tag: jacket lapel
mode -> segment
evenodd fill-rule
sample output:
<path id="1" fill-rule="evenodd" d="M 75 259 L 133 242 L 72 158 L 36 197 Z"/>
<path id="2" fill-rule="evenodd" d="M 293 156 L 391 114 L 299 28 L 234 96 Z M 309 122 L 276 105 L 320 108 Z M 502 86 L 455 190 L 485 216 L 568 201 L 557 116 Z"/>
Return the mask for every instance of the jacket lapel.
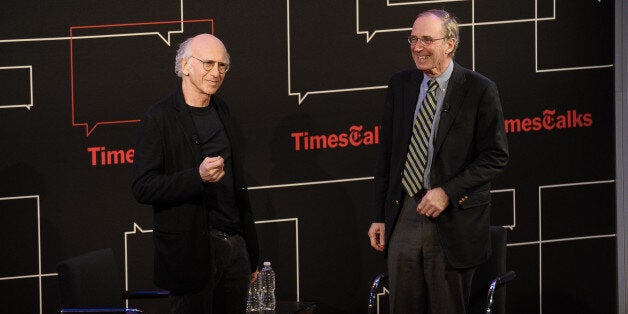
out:
<path id="1" fill-rule="evenodd" d="M 405 147 L 409 144 L 409 140 L 411 135 L 412 126 L 416 117 L 414 115 L 416 108 L 419 95 L 420 87 L 423 77 L 423 73 L 417 70 L 412 72 L 410 80 L 406 82 L 404 87 L 403 112 L 403 122 L 401 130 L 404 137 L 404 143 L 406 143 Z"/>
<path id="2" fill-rule="evenodd" d="M 440 149 L 445 139 L 459 112 L 468 89 L 468 86 L 464 84 L 466 80 L 465 75 L 460 66 L 454 63 L 454 68 L 447 87 L 447 91 L 443 103 L 442 108 L 448 108 L 445 110 L 441 111 L 441 114 L 434 144 L 434 158 L 437 158 Z"/>
<path id="3" fill-rule="evenodd" d="M 201 164 L 203 157 L 201 154 L 200 146 L 198 143 L 198 136 L 197 132 L 196 127 L 189 111 L 186 107 L 187 106 L 183 97 L 182 91 L 180 89 L 176 96 L 176 103 L 174 108 L 176 112 L 176 118 L 180 125 L 188 146 L 192 152 L 195 160 L 197 164 Z"/>

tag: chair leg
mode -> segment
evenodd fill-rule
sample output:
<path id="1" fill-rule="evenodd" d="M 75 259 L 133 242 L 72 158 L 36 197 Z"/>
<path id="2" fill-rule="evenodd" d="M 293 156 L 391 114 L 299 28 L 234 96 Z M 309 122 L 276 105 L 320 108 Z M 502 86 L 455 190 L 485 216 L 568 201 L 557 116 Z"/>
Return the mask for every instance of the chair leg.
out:
<path id="1" fill-rule="evenodd" d="M 384 274 L 381 274 L 377 275 L 374 281 L 370 290 L 369 297 L 368 313 L 371 314 L 375 313 L 376 311 L 377 304 L 376 303 L 377 295 L 377 291 L 381 282 L 385 276 Z"/>
<path id="2" fill-rule="evenodd" d="M 492 312 L 493 299 L 494 295 L 496 289 L 504 285 L 514 279 L 516 276 L 515 272 L 511 270 L 504 274 L 498 277 L 491 281 L 488 292 L 487 299 L 487 304 L 486 313 L 491 314 Z"/>

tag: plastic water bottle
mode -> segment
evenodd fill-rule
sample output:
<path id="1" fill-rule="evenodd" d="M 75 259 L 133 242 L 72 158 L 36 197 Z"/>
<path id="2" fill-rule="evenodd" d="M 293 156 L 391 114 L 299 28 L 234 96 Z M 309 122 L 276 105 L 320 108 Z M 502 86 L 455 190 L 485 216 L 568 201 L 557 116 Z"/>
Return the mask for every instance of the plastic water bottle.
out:
<path id="1" fill-rule="evenodd" d="M 260 296 L 261 291 L 260 290 L 260 281 L 261 281 L 258 277 L 254 282 L 250 284 L 248 292 L 247 302 L 247 306 L 246 311 L 249 312 L 256 312 L 260 311 L 260 307 L 261 303 Z"/>
<path id="2" fill-rule="evenodd" d="M 276 304 L 276 300 L 274 292 L 275 288 L 275 273 L 271 266 L 270 262 L 266 261 L 263 268 L 260 273 L 261 288 L 261 292 L 260 296 L 261 302 L 260 310 L 266 311 L 270 311 L 275 310 Z"/>

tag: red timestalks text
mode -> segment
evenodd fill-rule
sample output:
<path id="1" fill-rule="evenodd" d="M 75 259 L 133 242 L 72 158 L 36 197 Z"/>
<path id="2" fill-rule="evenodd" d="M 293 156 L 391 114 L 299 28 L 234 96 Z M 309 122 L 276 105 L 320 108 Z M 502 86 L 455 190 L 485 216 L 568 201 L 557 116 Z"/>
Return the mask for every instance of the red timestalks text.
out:
<path id="1" fill-rule="evenodd" d="M 379 138 L 380 126 L 376 126 L 371 130 L 364 130 L 363 125 L 355 126 L 356 125 L 350 127 L 348 133 L 331 134 L 321 135 L 311 135 L 308 131 L 292 132 L 291 136 L 294 140 L 294 151 L 327 149 L 344 148 L 350 146 L 358 147 L 356 146 L 379 144 Z"/>
<path id="2" fill-rule="evenodd" d="M 380 144 L 380 126 L 375 126 L 371 129 L 364 130 L 363 125 L 353 125 L 349 127 L 349 132 L 311 135 L 308 131 L 292 132 L 290 135 L 294 141 L 294 151 L 300 151 L 345 148 L 350 146 L 355 147 Z M 550 131 L 562 129 L 589 127 L 593 125 L 593 118 L 591 113 L 578 113 L 576 109 L 566 111 L 565 114 L 557 114 L 556 109 L 547 109 L 542 112 L 542 116 L 508 119 L 504 120 L 506 133 L 515 133 L 539 131 Z M 101 166 L 125 164 L 133 164 L 135 149 L 108 150 L 105 146 L 87 147 L 92 166 Z"/>
<path id="3" fill-rule="evenodd" d="M 103 146 L 98 147 L 88 147 L 86 151 L 90 154 L 91 160 L 91 166 L 104 166 L 108 165 L 129 164 L 133 163 L 133 160 L 135 151 L 134 149 L 120 150 L 108 150 Z"/>
<path id="4" fill-rule="evenodd" d="M 542 112 L 542 116 L 521 118 L 509 119 L 505 120 L 505 128 L 507 133 L 515 133 L 537 131 L 545 130 L 549 131 L 561 129 L 590 127 L 593 123 L 592 113 L 578 113 L 577 110 L 567 110 L 565 114 L 555 114 L 557 113 L 555 109 L 547 109 Z"/>

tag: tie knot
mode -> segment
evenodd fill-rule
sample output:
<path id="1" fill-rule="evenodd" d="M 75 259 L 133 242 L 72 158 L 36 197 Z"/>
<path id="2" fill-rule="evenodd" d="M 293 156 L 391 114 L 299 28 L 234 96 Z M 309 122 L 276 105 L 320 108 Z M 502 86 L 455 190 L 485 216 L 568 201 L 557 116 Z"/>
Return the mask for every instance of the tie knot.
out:
<path id="1" fill-rule="evenodd" d="M 435 91 L 438 87 L 438 82 L 434 79 L 428 81 L 428 91 L 431 92 Z"/>

